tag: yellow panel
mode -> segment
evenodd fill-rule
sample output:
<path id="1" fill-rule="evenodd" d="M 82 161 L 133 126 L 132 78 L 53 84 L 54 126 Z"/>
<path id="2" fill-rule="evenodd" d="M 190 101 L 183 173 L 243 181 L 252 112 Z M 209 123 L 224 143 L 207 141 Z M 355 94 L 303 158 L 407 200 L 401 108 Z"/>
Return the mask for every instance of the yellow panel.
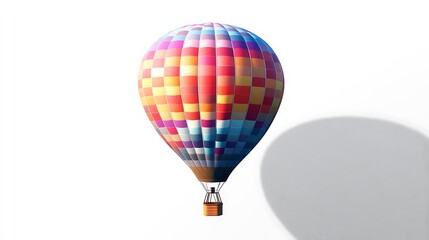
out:
<path id="1" fill-rule="evenodd" d="M 238 76 L 250 76 L 252 72 L 251 71 L 252 68 L 248 67 L 244 67 L 236 66 L 235 71 L 235 75 Z"/>
<path id="2" fill-rule="evenodd" d="M 252 76 L 257 77 L 265 77 L 265 69 L 263 68 L 255 67 L 253 68 L 252 69 Z"/>
<path id="3" fill-rule="evenodd" d="M 283 88 L 283 82 L 279 81 L 276 81 L 276 89 L 278 90 L 282 90 Z"/>
<path id="4" fill-rule="evenodd" d="M 142 86 L 145 87 L 152 87 L 152 78 L 143 78 L 142 81 Z"/>
<path id="5" fill-rule="evenodd" d="M 165 91 L 164 87 L 154 87 L 152 88 L 153 96 L 161 96 L 165 95 Z"/>
<path id="6" fill-rule="evenodd" d="M 172 134 L 174 135 L 169 135 L 171 136 L 173 141 L 181 141 L 180 136 L 177 134 Z"/>
<path id="7" fill-rule="evenodd" d="M 266 79 L 266 87 L 269 88 L 276 88 L 276 80 L 272 79 Z"/>
<path id="8" fill-rule="evenodd" d="M 265 66 L 264 60 L 263 59 L 253 58 L 252 59 L 252 65 L 253 67 L 264 68 Z"/>
<path id="9" fill-rule="evenodd" d="M 167 66 L 179 66 L 180 62 L 180 57 L 169 57 L 165 58 L 164 66 L 166 67 Z"/>
<path id="10" fill-rule="evenodd" d="M 233 112 L 247 112 L 248 106 L 248 104 L 234 104 L 233 107 Z"/>
<path id="11" fill-rule="evenodd" d="M 169 135 L 171 134 L 166 133 L 168 134 L 162 134 L 165 139 L 169 142 L 173 141 L 172 140 L 171 136 Z"/>
<path id="12" fill-rule="evenodd" d="M 202 103 L 201 105 L 200 103 L 199 110 L 201 112 L 215 112 L 216 110 L 216 104 L 212 103 Z"/>
<path id="13" fill-rule="evenodd" d="M 278 98 L 274 98 L 270 111 L 270 113 L 273 113 L 277 111 L 280 104 L 280 99 Z"/>
<path id="14" fill-rule="evenodd" d="M 231 119 L 236 120 L 244 120 L 246 118 L 247 112 L 233 112 L 231 118 Z"/>
<path id="15" fill-rule="evenodd" d="M 216 119 L 216 112 L 200 112 L 200 115 L 201 119 L 208 120 L 212 120 Z"/>
<path id="16" fill-rule="evenodd" d="M 170 112 L 170 110 L 168 106 L 168 104 L 157 104 L 156 106 L 159 112 Z"/>
<path id="17" fill-rule="evenodd" d="M 162 119 L 163 120 L 172 120 L 171 117 L 171 116 L 170 112 L 159 112 Z"/>
<path id="18" fill-rule="evenodd" d="M 141 97 L 141 103 L 145 106 L 147 106 L 147 102 L 146 97 Z"/>
<path id="19" fill-rule="evenodd" d="M 262 104 L 263 100 L 264 94 L 265 89 L 261 87 L 252 87 L 251 90 L 250 103 L 253 104 Z"/>
<path id="20" fill-rule="evenodd" d="M 183 104 L 184 110 L 186 112 L 198 112 L 199 110 L 199 104 Z"/>
<path id="21" fill-rule="evenodd" d="M 198 72 L 198 67 L 196 66 L 181 66 L 180 69 L 180 75 L 183 76 L 197 76 Z"/>
<path id="22" fill-rule="evenodd" d="M 140 80 L 141 76 L 142 77 L 143 70 L 144 70 L 143 66 L 140 66 L 138 75 Z"/>
<path id="23" fill-rule="evenodd" d="M 162 67 L 160 68 L 152 68 L 151 71 L 151 77 L 164 77 L 164 68 Z"/>
<path id="24" fill-rule="evenodd" d="M 238 76 L 237 75 L 235 84 L 241 86 L 250 86 L 251 84 L 251 77 L 249 76 Z"/>
<path id="25" fill-rule="evenodd" d="M 184 66 L 182 65 L 194 65 L 194 66 L 198 65 L 198 57 L 194 56 L 183 56 L 182 58 L 181 56 L 180 65 Z"/>
<path id="26" fill-rule="evenodd" d="M 185 120 L 185 116 L 184 112 L 171 112 L 172 118 L 174 120 Z"/>
<path id="27" fill-rule="evenodd" d="M 176 76 L 172 77 L 164 77 L 164 85 L 167 86 L 179 86 L 180 84 L 180 77 Z"/>
<path id="28" fill-rule="evenodd" d="M 236 67 L 237 66 L 251 66 L 250 61 L 250 59 L 246 57 L 235 57 L 234 59 Z"/>
<path id="29" fill-rule="evenodd" d="M 166 98 L 165 95 L 160 95 L 162 96 L 154 96 L 154 100 L 156 104 L 167 104 Z"/>
<path id="30" fill-rule="evenodd" d="M 152 68 L 152 66 L 153 60 L 151 59 L 147 59 L 149 60 L 145 60 L 143 63 L 143 67 L 144 69 L 148 69 Z"/>
<path id="31" fill-rule="evenodd" d="M 231 95 L 217 95 L 217 103 L 222 104 L 232 103 L 233 101 L 233 96 Z"/>
<path id="32" fill-rule="evenodd" d="M 154 59 L 159 59 L 164 58 L 166 54 L 166 50 L 158 50 L 155 52 Z"/>
<path id="33" fill-rule="evenodd" d="M 151 96 L 143 96 L 145 97 L 141 97 L 141 98 L 143 105 L 154 105 L 155 103 L 154 98 Z"/>
<path id="34" fill-rule="evenodd" d="M 178 86 L 167 86 L 169 87 L 165 87 L 165 91 L 166 95 L 171 95 L 169 96 L 176 95 L 180 95 L 180 87 Z"/>

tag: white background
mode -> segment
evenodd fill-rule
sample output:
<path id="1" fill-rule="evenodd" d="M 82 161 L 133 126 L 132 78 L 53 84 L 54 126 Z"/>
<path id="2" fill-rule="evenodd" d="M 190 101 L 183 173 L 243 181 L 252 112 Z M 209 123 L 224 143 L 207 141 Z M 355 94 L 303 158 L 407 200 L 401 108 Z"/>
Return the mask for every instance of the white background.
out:
<path id="1" fill-rule="evenodd" d="M 403 124 L 429 136 L 429 1 L 404 0 L 316 1 L 231 1 L 160 1 L 80 1 L 13 0 L 0 2 L 1 30 L 0 36 L 1 78 L 1 156 L 1 218 L 0 227 L 3 239 L 105 239 L 294 239 L 276 218 L 264 196 L 260 178 L 260 168 L 264 152 L 272 141 L 285 130 L 304 122 L 325 117 L 340 116 L 356 116 L 377 118 Z M 235 171 L 221 192 L 225 203 L 224 217 L 212 218 L 202 216 L 203 189 L 191 172 L 156 134 L 143 111 L 137 91 L 137 74 L 141 59 L 151 44 L 168 31 L 186 24 L 210 21 L 231 24 L 245 28 L 264 38 L 275 50 L 284 67 L 286 79 L 284 100 L 276 119 L 263 140 Z"/>

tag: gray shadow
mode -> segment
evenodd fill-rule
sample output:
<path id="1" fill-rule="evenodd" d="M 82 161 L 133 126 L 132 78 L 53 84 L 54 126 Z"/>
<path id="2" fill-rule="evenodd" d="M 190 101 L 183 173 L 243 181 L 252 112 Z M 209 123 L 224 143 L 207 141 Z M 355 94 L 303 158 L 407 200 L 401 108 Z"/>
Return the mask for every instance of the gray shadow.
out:
<path id="1" fill-rule="evenodd" d="M 429 139 L 412 129 L 390 122 L 372 119 L 348 117 L 341 117 L 314 121 L 297 126 L 285 132 L 272 143 L 265 154 L 262 166 L 262 184 L 267 199 L 271 207 L 284 226 L 299 240 L 429 240 Z"/>

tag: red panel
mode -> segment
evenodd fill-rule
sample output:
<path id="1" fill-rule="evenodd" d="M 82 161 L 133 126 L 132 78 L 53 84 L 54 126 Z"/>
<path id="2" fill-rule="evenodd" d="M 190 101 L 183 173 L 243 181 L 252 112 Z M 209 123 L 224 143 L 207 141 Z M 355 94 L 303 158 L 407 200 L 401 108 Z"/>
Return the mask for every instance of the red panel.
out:
<path id="1" fill-rule="evenodd" d="M 222 47 L 216 49 L 217 55 L 218 56 L 228 56 L 232 57 L 234 56 L 232 48 Z"/>
<path id="2" fill-rule="evenodd" d="M 230 120 L 231 118 L 231 112 L 219 112 L 219 109 L 216 113 L 216 119 L 219 120 Z"/>
<path id="3" fill-rule="evenodd" d="M 157 113 L 158 111 L 157 107 L 155 106 L 157 105 L 150 105 L 149 107 L 148 105 L 148 110 L 153 113 Z"/>
<path id="4" fill-rule="evenodd" d="M 263 58 L 263 56 L 260 50 L 249 50 L 251 58 Z"/>
<path id="5" fill-rule="evenodd" d="M 171 104 L 180 104 L 182 102 L 181 97 L 182 96 L 166 96 L 167 100 L 168 103 Z"/>
<path id="6" fill-rule="evenodd" d="M 156 121 L 158 120 L 162 120 L 159 113 L 157 112 L 152 112 L 153 119 Z"/>
<path id="7" fill-rule="evenodd" d="M 217 111 L 220 112 L 231 112 L 232 110 L 232 104 L 217 104 Z"/>
<path id="8" fill-rule="evenodd" d="M 215 103 L 216 101 L 216 95 L 200 95 L 199 98 L 199 103 Z"/>
<path id="9" fill-rule="evenodd" d="M 265 91 L 265 96 L 273 97 L 275 94 L 275 92 L 276 90 L 272 88 L 266 88 Z"/>
<path id="10" fill-rule="evenodd" d="M 259 87 L 265 87 L 265 78 L 259 77 L 252 77 L 252 86 Z"/>
<path id="11" fill-rule="evenodd" d="M 265 96 L 263 102 L 264 105 L 271 105 L 273 101 L 274 98 L 273 97 Z"/>
<path id="12" fill-rule="evenodd" d="M 198 94 L 198 86 L 188 86 L 184 85 L 183 87 L 183 84 L 180 88 L 181 94 L 184 95 L 189 95 Z"/>
<path id="13" fill-rule="evenodd" d="M 234 76 L 217 76 L 217 86 L 234 86 L 235 80 Z"/>
<path id="14" fill-rule="evenodd" d="M 184 111 L 183 106 L 182 104 L 169 104 L 169 108 L 171 112 L 182 112 Z"/>
<path id="15" fill-rule="evenodd" d="M 261 106 L 256 104 L 249 104 L 248 111 L 248 112 L 253 113 L 258 113 L 260 109 Z"/>
<path id="16" fill-rule="evenodd" d="M 224 152 L 224 148 L 215 148 L 215 154 L 223 154 Z"/>
<path id="17" fill-rule="evenodd" d="M 167 129 L 170 134 L 178 134 L 177 129 L 173 127 L 168 127 Z"/>
<path id="18" fill-rule="evenodd" d="M 198 120 L 200 119 L 200 115 L 199 112 L 185 112 L 185 116 L 187 120 Z"/>
<path id="19" fill-rule="evenodd" d="M 233 95 L 234 93 L 234 86 L 217 86 L 217 94 L 220 95 Z"/>
<path id="20" fill-rule="evenodd" d="M 234 48 L 234 56 L 237 57 L 249 57 L 249 53 L 247 49 L 238 48 Z"/>
<path id="21" fill-rule="evenodd" d="M 167 57 L 180 56 L 181 56 L 182 50 L 182 48 L 172 48 L 168 49 L 168 50 L 166 54 Z"/>
<path id="22" fill-rule="evenodd" d="M 155 77 L 153 78 L 152 79 L 152 87 L 163 87 L 164 85 L 164 79 L 161 77 Z"/>
<path id="23" fill-rule="evenodd" d="M 207 56 L 201 56 L 201 54 L 198 60 L 199 65 L 216 65 L 216 56 L 211 56 L 213 55 Z"/>
<path id="24" fill-rule="evenodd" d="M 269 61 L 265 60 L 265 67 L 266 69 L 270 69 L 275 70 L 275 64 L 271 61 Z"/>
<path id="25" fill-rule="evenodd" d="M 183 95 L 181 96 L 182 98 L 183 103 L 198 103 L 198 96 L 197 94 L 194 94 L 190 95 Z"/>
<path id="26" fill-rule="evenodd" d="M 252 112 L 248 112 L 246 116 L 246 119 L 249 120 L 256 120 L 258 115 L 258 114 L 257 112 L 253 112 L 252 114 Z"/>
<path id="27" fill-rule="evenodd" d="M 198 48 L 194 47 L 187 47 L 189 48 L 184 48 L 183 47 L 181 56 L 198 56 Z"/>
<path id="28" fill-rule="evenodd" d="M 243 95 L 249 95 L 250 93 L 250 91 L 251 87 L 249 86 L 235 86 L 235 94 L 238 95 L 238 94 Z"/>
<path id="29" fill-rule="evenodd" d="M 272 79 L 276 79 L 276 71 L 272 69 L 267 69 L 266 72 L 266 77 Z"/>
<path id="30" fill-rule="evenodd" d="M 145 96 L 152 96 L 153 95 L 152 88 L 143 88 L 143 92 Z"/>
<path id="31" fill-rule="evenodd" d="M 201 76 L 215 76 L 216 74 L 216 67 L 211 65 L 199 65 L 198 68 L 198 75 Z"/>
<path id="32" fill-rule="evenodd" d="M 234 66 L 234 59 L 233 57 L 225 56 L 217 56 L 217 66 Z"/>
<path id="33" fill-rule="evenodd" d="M 271 106 L 272 105 L 262 105 L 261 109 L 261 113 L 269 113 Z"/>
<path id="34" fill-rule="evenodd" d="M 163 67 L 164 65 L 164 58 L 160 58 L 162 59 L 154 59 L 152 64 L 152 68 Z"/>
<path id="35" fill-rule="evenodd" d="M 194 86 L 198 85 L 198 77 L 196 76 L 181 76 L 180 79 L 180 84 L 183 85 L 194 85 Z"/>
<path id="36" fill-rule="evenodd" d="M 261 52 L 263 53 L 263 55 L 264 59 L 268 60 L 272 60 L 272 56 L 271 53 L 270 53 L 266 51 Z"/>
<path id="37" fill-rule="evenodd" d="M 249 96 L 251 95 L 248 95 L 236 94 L 234 98 L 234 103 L 243 104 L 248 104 L 249 102 Z"/>
<path id="38" fill-rule="evenodd" d="M 209 95 L 215 95 L 216 93 L 216 87 L 214 86 L 200 86 L 198 92 L 199 90 L 199 94 L 202 95 L 208 94 Z"/>
<path id="39" fill-rule="evenodd" d="M 214 75 L 210 75 L 212 76 L 199 76 L 199 82 L 200 86 L 215 86 L 216 84 L 216 76 Z"/>
<path id="40" fill-rule="evenodd" d="M 143 78 L 150 78 L 151 76 L 151 69 L 144 69 L 142 75 Z"/>
<path id="41" fill-rule="evenodd" d="M 180 74 L 180 67 L 170 66 L 169 67 L 165 67 L 164 70 L 164 76 L 179 76 Z"/>
<path id="42" fill-rule="evenodd" d="M 235 74 L 235 68 L 232 66 L 218 66 L 217 69 L 217 73 L 218 75 L 229 76 L 234 76 Z"/>
<path id="43" fill-rule="evenodd" d="M 210 47 L 202 47 L 204 48 L 200 48 L 198 54 L 200 56 L 216 56 L 216 52 L 215 50 L 217 49 Z"/>
<path id="44" fill-rule="evenodd" d="M 185 147 L 183 143 L 184 142 L 179 141 L 175 141 L 175 145 L 176 144 L 178 148 L 184 148 Z"/>

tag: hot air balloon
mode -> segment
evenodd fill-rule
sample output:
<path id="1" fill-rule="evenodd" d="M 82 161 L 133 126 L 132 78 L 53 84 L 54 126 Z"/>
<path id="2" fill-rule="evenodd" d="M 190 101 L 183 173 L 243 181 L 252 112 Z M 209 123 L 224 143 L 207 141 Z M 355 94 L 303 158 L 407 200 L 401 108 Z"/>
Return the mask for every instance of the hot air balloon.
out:
<path id="1" fill-rule="evenodd" d="M 278 58 L 270 46 L 263 40 L 252 32 L 232 25 L 212 23 L 186 25 L 167 33 L 152 45 L 142 60 L 138 78 L 139 92 L 144 109 L 150 121 L 160 136 L 168 145 L 189 167 L 206 190 L 206 194 L 203 205 L 203 213 L 207 216 L 222 216 L 222 203 L 219 193 L 220 189 L 236 166 L 241 162 L 262 138 L 270 126 L 277 112 L 283 96 L 284 80 L 282 68 Z"/>

